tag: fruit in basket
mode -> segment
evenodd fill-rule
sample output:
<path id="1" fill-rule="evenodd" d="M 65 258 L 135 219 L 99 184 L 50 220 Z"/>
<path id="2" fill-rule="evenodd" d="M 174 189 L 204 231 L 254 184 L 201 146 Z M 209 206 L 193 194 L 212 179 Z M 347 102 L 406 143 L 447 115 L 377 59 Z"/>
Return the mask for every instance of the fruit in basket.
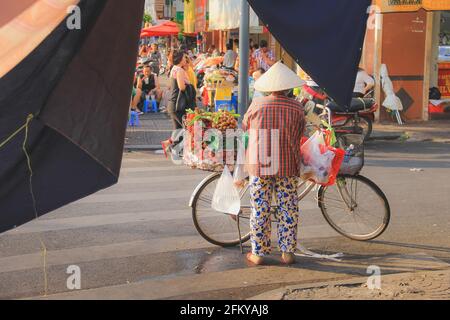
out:
<path id="1" fill-rule="evenodd" d="M 238 125 L 238 122 L 236 118 L 237 115 L 231 113 L 227 111 L 222 110 L 218 112 L 213 116 L 212 128 L 217 129 L 223 131 L 225 131 L 229 129 L 237 129 Z"/>

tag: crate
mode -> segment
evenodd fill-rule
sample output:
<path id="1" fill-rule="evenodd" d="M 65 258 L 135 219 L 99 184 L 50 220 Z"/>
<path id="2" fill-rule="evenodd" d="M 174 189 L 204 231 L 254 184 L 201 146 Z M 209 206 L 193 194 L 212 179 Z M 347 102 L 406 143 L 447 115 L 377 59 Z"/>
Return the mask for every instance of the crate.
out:
<path id="1" fill-rule="evenodd" d="M 233 100 L 215 100 L 215 111 L 225 110 L 231 112 L 235 111 L 232 101 Z"/>

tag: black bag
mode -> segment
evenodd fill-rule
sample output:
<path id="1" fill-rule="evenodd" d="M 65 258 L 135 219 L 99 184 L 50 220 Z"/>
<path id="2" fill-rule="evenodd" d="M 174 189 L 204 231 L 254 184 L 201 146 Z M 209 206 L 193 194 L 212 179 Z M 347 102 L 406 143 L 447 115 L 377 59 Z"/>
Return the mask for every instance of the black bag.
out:
<path id="1" fill-rule="evenodd" d="M 185 91 L 181 91 L 178 86 L 177 80 L 173 78 L 171 80 L 171 95 L 169 99 L 168 112 L 183 112 L 188 109 L 195 109 L 196 105 L 196 91 L 193 85 L 187 84 Z"/>
<path id="2" fill-rule="evenodd" d="M 188 109 L 190 109 L 194 110 L 196 107 L 196 90 L 193 85 L 189 84 L 185 86 L 187 88 L 183 91 L 182 91 L 178 89 L 178 95 L 177 100 L 175 104 L 175 112 L 183 112 Z M 177 86 L 178 88 L 178 83 Z"/>
<path id="3" fill-rule="evenodd" d="M 429 99 L 434 100 L 441 100 L 441 93 L 439 89 L 435 87 L 431 88 L 430 87 L 429 94 Z"/>

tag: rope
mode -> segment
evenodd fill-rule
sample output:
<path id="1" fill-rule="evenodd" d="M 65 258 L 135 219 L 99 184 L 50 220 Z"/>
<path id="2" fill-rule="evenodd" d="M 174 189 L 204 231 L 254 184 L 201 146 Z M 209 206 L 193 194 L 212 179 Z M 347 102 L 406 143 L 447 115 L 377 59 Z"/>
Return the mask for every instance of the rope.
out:
<path id="1" fill-rule="evenodd" d="M 8 137 L 4 141 L 0 143 L 0 149 L 2 148 L 16 137 L 20 133 L 25 130 L 24 139 L 22 145 L 22 149 L 26 157 L 27 165 L 30 174 L 29 177 L 29 190 L 31 195 L 35 217 L 37 219 L 39 218 L 37 210 L 36 200 L 34 192 L 32 183 L 33 179 L 33 171 L 31 162 L 31 158 L 28 152 L 27 148 L 27 144 L 29 133 L 29 126 L 34 118 L 34 114 L 29 114 L 24 125 L 19 128 Z M 39 233 L 39 240 L 41 245 L 43 262 L 44 284 L 44 296 L 47 296 L 48 290 L 48 285 L 47 262 L 47 249 L 41 235 Z"/>
<path id="2" fill-rule="evenodd" d="M 344 255 L 343 253 L 339 253 L 328 255 L 316 253 L 299 244 L 298 243 L 297 252 L 293 255 L 300 257 L 308 257 L 312 258 L 329 260 L 337 262 L 341 262 Z"/>
<path id="3" fill-rule="evenodd" d="M 0 149 L 6 145 L 8 143 L 16 136 L 28 126 L 29 122 L 28 118 L 30 118 L 30 116 L 33 118 L 35 116 L 31 115 L 30 115 L 28 116 L 27 120 L 26 124 L 25 124 L 14 132 L 14 133 L 9 136 L 6 140 L 1 143 L 0 144 Z"/>

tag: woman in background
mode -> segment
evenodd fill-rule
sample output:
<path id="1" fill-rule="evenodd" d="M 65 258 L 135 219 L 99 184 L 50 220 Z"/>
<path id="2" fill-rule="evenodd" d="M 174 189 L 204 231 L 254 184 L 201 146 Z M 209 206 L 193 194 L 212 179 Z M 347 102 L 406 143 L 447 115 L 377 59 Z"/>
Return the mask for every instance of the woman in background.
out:
<path id="1" fill-rule="evenodd" d="M 169 100 L 167 108 L 168 113 L 172 121 L 174 131 L 177 131 L 183 128 L 183 117 L 185 116 L 187 107 L 186 103 L 186 99 L 180 99 L 180 95 L 184 93 L 190 83 L 188 74 L 185 70 L 188 63 L 187 57 L 183 51 L 174 51 L 171 58 L 173 65 L 169 77 L 171 81 L 170 88 Z M 169 139 L 162 142 L 162 147 L 167 158 L 167 151 L 175 144 L 179 143 L 180 139 L 174 135 Z M 178 131 L 173 134 L 177 135 Z"/>

